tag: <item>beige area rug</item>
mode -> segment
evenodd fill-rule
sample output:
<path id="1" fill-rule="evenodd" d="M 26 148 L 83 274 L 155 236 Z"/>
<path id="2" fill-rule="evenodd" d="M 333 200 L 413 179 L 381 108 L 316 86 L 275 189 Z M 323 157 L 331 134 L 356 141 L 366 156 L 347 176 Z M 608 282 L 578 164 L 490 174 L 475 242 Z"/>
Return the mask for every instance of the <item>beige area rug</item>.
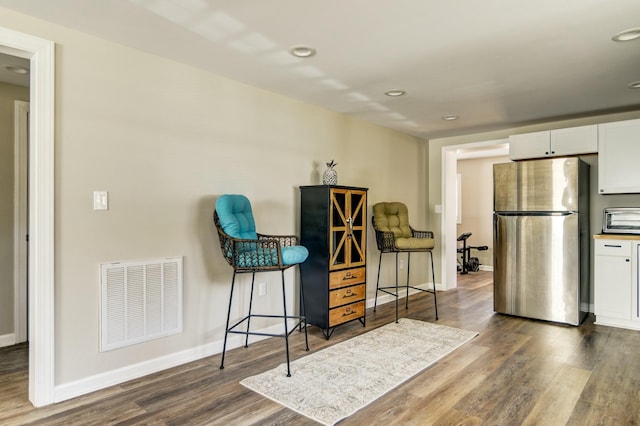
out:
<path id="1" fill-rule="evenodd" d="M 397 323 L 392 323 L 293 361 L 291 365 L 292 377 L 286 377 L 286 364 L 261 374 L 244 379 L 240 383 L 246 387 L 305 416 L 325 425 L 332 425 L 354 413 L 412 377 L 475 337 L 479 333 L 403 318 Z"/>

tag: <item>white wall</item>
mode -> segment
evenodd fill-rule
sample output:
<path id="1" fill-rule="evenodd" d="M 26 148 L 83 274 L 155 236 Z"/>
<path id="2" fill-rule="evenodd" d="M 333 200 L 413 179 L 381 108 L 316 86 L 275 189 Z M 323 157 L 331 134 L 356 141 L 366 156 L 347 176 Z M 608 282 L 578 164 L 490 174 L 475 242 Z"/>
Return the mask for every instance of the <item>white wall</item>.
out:
<path id="1" fill-rule="evenodd" d="M 418 227 L 425 224 L 427 152 L 424 141 L 342 115 L 225 79 L 209 73 L 0 8 L 0 26 L 56 41 L 55 202 L 55 385 L 71 385 L 132 365 L 221 341 L 232 269 L 222 259 L 211 218 L 216 197 L 224 193 L 244 193 L 252 200 L 259 231 L 268 233 L 298 233 L 298 185 L 316 184 L 327 160 L 336 160 L 340 184 L 370 187 L 368 205 L 385 200 L 401 200 L 407 203 Z M 99 263 L 108 261 L 146 259 L 178 255 L 184 256 L 184 333 L 104 353 L 99 353 Z M 368 282 L 375 282 L 378 254 L 371 231 L 368 246 Z M 109 211 L 92 211 L 93 190 L 109 191 Z M 276 289 L 256 307 L 281 309 Z M 423 281 L 427 273 L 415 268 L 417 282 Z M 275 274 L 266 280 L 278 282 Z M 374 296 L 370 284 L 368 296 Z"/>

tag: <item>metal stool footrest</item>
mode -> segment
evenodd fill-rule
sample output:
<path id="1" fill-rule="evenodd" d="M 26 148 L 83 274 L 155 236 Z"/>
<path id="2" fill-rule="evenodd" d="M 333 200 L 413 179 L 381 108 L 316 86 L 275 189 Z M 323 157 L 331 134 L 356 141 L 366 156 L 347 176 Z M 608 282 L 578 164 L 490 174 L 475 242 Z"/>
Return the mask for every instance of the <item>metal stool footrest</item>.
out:
<path id="1" fill-rule="evenodd" d="M 306 327 L 306 318 L 303 316 L 290 316 L 276 315 L 256 314 L 252 314 L 246 316 L 237 322 L 226 331 L 229 333 L 247 335 L 251 335 L 271 337 L 283 337 L 291 335 L 299 326 Z M 235 328 L 241 325 L 246 321 L 248 321 L 252 318 L 273 318 L 289 320 L 296 320 L 295 325 L 290 329 L 285 330 L 285 333 L 270 333 L 246 330 L 235 330 Z M 308 344 L 307 349 L 308 351 Z"/>

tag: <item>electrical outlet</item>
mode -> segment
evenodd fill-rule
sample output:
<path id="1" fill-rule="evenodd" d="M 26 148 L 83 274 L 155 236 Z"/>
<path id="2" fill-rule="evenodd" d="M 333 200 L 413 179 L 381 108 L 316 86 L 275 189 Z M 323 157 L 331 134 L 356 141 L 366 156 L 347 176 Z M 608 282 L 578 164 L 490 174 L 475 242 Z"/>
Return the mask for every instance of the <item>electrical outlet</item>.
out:
<path id="1" fill-rule="evenodd" d="M 399 267 L 400 269 L 404 269 L 404 261 L 405 260 L 401 259 L 399 261 Z"/>
<path id="2" fill-rule="evenodd" d="M 266 286 L 266 282 L 259 282 L 258 285 L 258 295 L 261 296 L 265 296 L 267 291 Z"/>
<path id="3" fill-rule="evenodd" d="M 94 191 L 93 194 L 93 204 L 94 210 L 108 210 L 108 192 L 104 191 Z"/>

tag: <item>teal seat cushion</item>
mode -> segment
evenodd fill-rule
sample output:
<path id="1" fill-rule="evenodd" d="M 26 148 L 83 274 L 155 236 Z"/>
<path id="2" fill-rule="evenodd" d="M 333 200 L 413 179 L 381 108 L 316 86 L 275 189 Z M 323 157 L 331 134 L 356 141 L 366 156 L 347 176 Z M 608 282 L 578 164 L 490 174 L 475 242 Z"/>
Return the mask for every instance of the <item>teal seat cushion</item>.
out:
<path id="1" fill-rule="evenodd" d="M 244 243 L 237 243 L 234 252 L 235 264 L 240 267 L 245 268 L 278 266 L 278 258 L 277 249 L 259 246 L 257 243 L 242 242 Z"/>
<path id="2" fill-rule="evenodd" d="M 255 223 L 250 202 L 244 195 L 230 194 L 226 194 L 219 197 L 216 202 L 216 210 L 221 226 L 225 233 L 234 238 L 245 239 L 257 239 Z"/>
<path id="3" fill-rule="evenodd" d="M 219 197 L 216 203 L 216 210 L 221 227 L 226 234 L 235 239 L 257 240 L 255 223 L 250 202 L 244 195 L 226 194 Z M 233 254 L 229 251 L 229 256 L 233 255 L 235 264 L 244 268 L 278 266 L 278 256 L 277 249 L 263 246 L 256 242 L 247 241 L 245 242 L 237 242 Z M 304 262 L 308 256 L 308 250 L 302 246 L 281 247 L 282 265 L 292 265 Z"/>
<path id="4" fill-rule="evenodd" d="M 307 248 L 303 246 L 291 246 L 289 247 L 282 247 L 282 261 L 284 265 L 292 265 L 304 262 L 308 258 L 309 252 Z"/>
<path id="5" fill-rule="evenodd" d="M 261 247 L 256 244 L 248 243 L 242 243 L 242 246 L 237 246 L 235 253 L 235 263 L 241 267 L 265 267 L 278 265 L 278 257 L 276 248 L 269 248 Z M 304 262 L 308 256 L 309 252 L 305 247 L 300 246 L 281 247 L 282 265 L 293 265 Z"/>

